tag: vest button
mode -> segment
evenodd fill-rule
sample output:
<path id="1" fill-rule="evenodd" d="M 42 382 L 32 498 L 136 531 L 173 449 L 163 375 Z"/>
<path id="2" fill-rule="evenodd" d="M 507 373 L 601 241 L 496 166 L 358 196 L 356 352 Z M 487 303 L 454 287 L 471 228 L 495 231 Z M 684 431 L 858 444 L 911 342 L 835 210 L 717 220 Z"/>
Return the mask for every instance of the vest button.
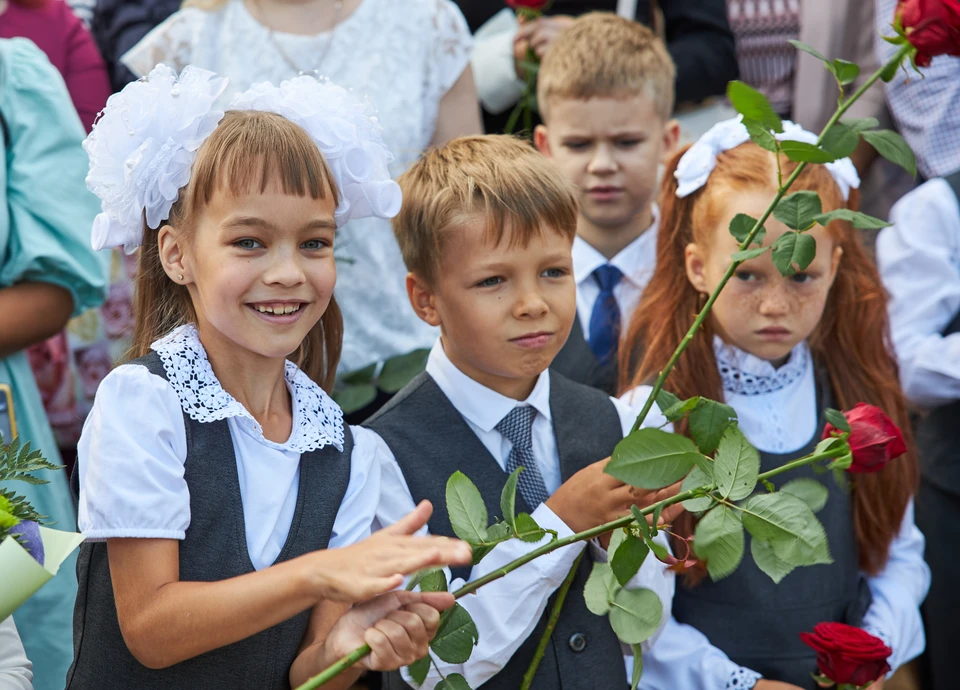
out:
<path id="1" fill-rule="evenodd" d="M 587 636 L 578 632 L 571 635 L 568 641 L 568 644 L 571 650 L 576 653 L 582 652 L 587 646 Z"/>

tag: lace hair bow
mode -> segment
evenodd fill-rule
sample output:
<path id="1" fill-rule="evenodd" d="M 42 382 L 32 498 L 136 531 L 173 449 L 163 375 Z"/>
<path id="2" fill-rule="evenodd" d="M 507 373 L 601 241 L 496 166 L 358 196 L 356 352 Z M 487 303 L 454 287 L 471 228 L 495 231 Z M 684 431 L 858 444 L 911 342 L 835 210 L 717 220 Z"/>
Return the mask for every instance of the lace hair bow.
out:
<path id="1" fill-rule="evenodd" d="M 683 198 L 695 192 L 705 185 L 716 164 L 717 157 L 720 153 L 734 148 L 750 140 L 749 133 L 741 121 L 742 116 L 719 122 L 702 135 L 699 140 L 688 149 L 680 159 L 675 174 L 678 183 L 677 196 Z M 860 179 L 854 166 L 849 158 L 843 158 L 825 165 L 839 187 L 845 201 L 849 199 L 850 189 L 859 188 Z M 774 135 L 779 141 L 790 140 L 813 144 L 817 144 L 817 136 L 788 120 L 783 120 L 783 132 Z"/>
<path id="2" fill-rule="evenodd" d="M 136 250 L 142 238 L 142 218 L 154 229 L 167 219 L 181 189 L 188 184 L 197 152 L 225 115 L 215 104 L 227 86 L 227 79 L 190 65 L 179 74 L 161 63 L 146 78 L 129 84 L 111 98 L 84 145 L 91 164 L 86 186 L 101 199 L 101 212 L 95 219 L 92 232 L 93 249 L 123 246 L 128 253 Z M 341 194 L 335 216 L 339 227 L 352 218 L 394 216 L 399 211 L 401 196 L 399 186 L 391 179 L 387 167 L 392 158 L 381 137 L 381 126 L 371 108 L 342 88 L 306 75 L 276 86 L 262 83 L 233 98 L 232 109 L 269 111 L 286 117 L 306 130 L 328 162 Z"/>

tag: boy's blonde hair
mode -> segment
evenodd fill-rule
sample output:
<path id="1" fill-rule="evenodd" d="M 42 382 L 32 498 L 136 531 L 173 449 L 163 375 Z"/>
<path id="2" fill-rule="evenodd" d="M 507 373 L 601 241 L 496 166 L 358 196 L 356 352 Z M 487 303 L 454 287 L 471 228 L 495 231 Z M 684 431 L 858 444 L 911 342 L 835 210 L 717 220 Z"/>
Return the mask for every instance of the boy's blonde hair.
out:
<path id="1" fill-rule="evenodd" d="M 442 147 L 430 149 L 398 179 L 403 192 L 403 204 L 400 212 L 393 220 L 393 226 L 407 269 L 429 283 L 437 278 L 444 236 L 457 225 L 480 219 L 484 222 L 484 239 L 498 245 L 509 232 L 509 246 L 524 246 L 547 228 L 560 233 L 572 241 L 576 233 L 578 206 L 575 189 L 550 162 L 525 142 L 506 135 L 458 137 Z"/>
<path id="2" fill-rule="evenodd" d="M 663 41 L 645 26 L 610 13 L 592 12 L 578 17 L 551 45 L 539 68 L 537 96 L 541 113 L 546 121 L 550 102 L 558 98 L 582 100 L 598 97 L 630 97 L 644 92 L 653 99 L 660 117 L 665 121 L 671 117 L 674 104 L 675 67 Z"/>

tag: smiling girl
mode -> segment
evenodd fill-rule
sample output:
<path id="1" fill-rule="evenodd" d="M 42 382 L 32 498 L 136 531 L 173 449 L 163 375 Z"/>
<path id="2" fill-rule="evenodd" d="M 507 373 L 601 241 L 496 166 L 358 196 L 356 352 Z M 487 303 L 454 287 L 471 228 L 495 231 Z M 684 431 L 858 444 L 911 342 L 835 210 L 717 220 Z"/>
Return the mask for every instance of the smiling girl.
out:
<path id="1" fill-rule="evenodd" d="M 676 590 L 671 621 L 645 660 L 644 686 L 707 690 L 815 687 L 811 674 L 817 670 L 813 652 L 797 636 L 822 621 L 838 621 L 867 628 L 893 648 L 892 668 L 918 655 L 925 647 L 919 609 L 929 583 L 929 572 L 923 560 L 923 538 L 914 525 L 912 498 L 916 483 L 916 461 L 912 450 L 876 474 L 858 475 L 849 492 L 839 487 L 831 477 L 821 478 L 830 495 L 819 516 L 827 532 L 833 563 L 796 569 L 776 584 L 747 556 L 734 574 L 718 582 L 705 581 L 702 568 L 687 574 Z M 861 400 L 883 408 L 904 431 L 910 426 L 887 338 L 886 294 L 850 223 L 836 221 L 808 230 L 816 242 L 816 256 L 806 269 L 782 276 L 768 252 L 743 263 L 720 294 L 704 326 L 681 357 L 666 386 L 682 399 L 698 395 L 725 402 L 736 411 L 740 430 L 760 452 L 763 471 L 812 452 L 822 436 L 826 407 L 848 409 Z M 674 156 L 667 169 L 661 197 L 662 216 L 655 272 L 634 315 L 621 353 L 627 400 L 646 400 L 650 381 L 664 367 L 697 313 L 723 276 L 739 246 L 728 228 L 738 212 L 760 218 L 777 191 L 777 166 L 771 154 L 750 142 L 738 120 L 718 124 L 690 149 Z M 793 187 L 818 192 L 825 211 L 855 206 L 859 181 L 848 158 L 832 164 L 807 166 Z M 770 246 L 789 229 L 771 216 L 765 223 L 764 246 Z M 689 512 L 676 521 L 675 530 L 682 537 L 692 536 L 696 520 Z M 817 477 L 809 466 L 783 474 L 783 480 Z M 785 122 L 789 137 L 808 141 L 811 135 Z M 784 179 L 797 165 L 783 158 Z"/>
<path id="2" fill-rule="evenodd" d="M 104 204 L 93 230 L 95 248 L 142 245 L 137 282 L 134 360 L 112 371 L 101 384 L 79 445 L 79 525 L 89 540 L 81 548 L 75 627 L 75 657 L 68 688 L 289 688 L 366 641 L 374 650 L 365 667 L 392 670 L 421 658 L 451 597 L 392 592 L 404 575 L 430 565 L 470 562 L 470 548 L 455 540 L 413 537 L 431 513 L 427 502 L 398 523 L 369 538 L 381 489 L 369 433 L 343 426 L 342 412 L 322 388 L 331 386 L 340 351 L 342 322 L 333 294 L 336 276 L 333 248 L 337 227 L 352 217 L 395 215 L 400 193 L 385 171 L 389 157 L 374 119 L 345 90 L 304 76 L 278 87 L 262 84 L 237 97 L 228 113 L 212 109 L 226 82 L 205 71 L 187 67 L 180 76 L 159 65 L 147 79 L 130 85 L 112 101 L 85 145 L 92 163 L 88 183 Z M 347 687 L 360 673 L 360 666 L 338 678 L 336 687 Z"/>

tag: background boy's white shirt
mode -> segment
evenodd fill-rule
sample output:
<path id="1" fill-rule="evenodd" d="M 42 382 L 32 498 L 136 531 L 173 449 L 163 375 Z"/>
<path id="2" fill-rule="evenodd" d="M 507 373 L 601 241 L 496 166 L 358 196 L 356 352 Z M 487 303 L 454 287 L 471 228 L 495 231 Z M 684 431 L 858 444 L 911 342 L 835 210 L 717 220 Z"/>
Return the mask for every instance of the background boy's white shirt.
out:
<path id="1" fill-rule="evenodd" d="M 0 690 L 33 690 L 32 678 L 33 680 L 32 664 L 26 655 L 15 625 L 13 617 L 11 616 L 0 622 Z"/>
<path id="2" fill-rule="evenodd" d="M 890 297 L 888 308 L 891 324 L 891 333 L 900 366 L 900 378 L 906 396 L 915 404 L 933 406 L 960 399 L 960 334 L 942 335 L 943 331 L 960 311 L 960 204 L 945 180 L 936 177 L 903 196 L 891 209 L 890 219 L 893 225 L 881 231 L 876 244 L 877 264 Z"/>
<path id="3" fill-rule="evenodd" d="M 580 543 L 554 551 L 485 586 L 474 596 L 465 597 L 459 601 L 472 615 L 481 636 L 468 663 L 457 665 L 436 660 L 443 674 L 460 673 L 475 688 L 501 671 L 531 633 L 544 612 L 548 599 L 560 585 L 585 544 Z M 496 415 L 489 410 L 503 411 L 493 425 L 519 403 L 478 384 L 457 369 L 447 357 L 439 340 L 429 356 L 427 370 L 501 466 L 505 468 L 511 445 L 489 424 Z M 373 434 L 378 441 L 377 452 L 382 465 L 380 506 L 377 520 L 383 525 L 391 524 L 414 508 L 415 504 L 393 454 L 382 439 L 370 430 L 361 429 L 362 434 Z M 560 485 L 559 458 L 550 420 L 541 413 L 537 415 L 533 428 L 533 446 L 547 490 L 552 494 Z M 627 587 L 645 587 L 657 593 L 664 605 L 664 623 L 668 619 L 675 580 L 666 574 L 664 565 L 650 556 Z M 545 543 L 529 544 L 512 540 L 498 546 L 471 570 L 470 579 L 475 579 L 493 571 Z M 556 530 L 560 538 L 573 534 L 568 526 L 544 503 L 531 514 L 541 527 Z M 549 412 L 549 372 L 544 372 L 527 402 L 540 412 L 544 404 Z M 638 412 L 626 404 L 612 398 L 625 434 L 629 432 Z M 442 679 L 432 666 L 423 688 L 430 690 Z M 665 421 L 654 408 L 645 426 L 660 426 Z M 625 657 L 625 678 L 632 669 L 633 657 Z M 455 580 L 449 584 L 452 591 L 462 585 L 463 580 Z M 545 458 L 551 458 L 555 469 L 548 473 Z M 643 644 L 645 649 L 655 641 L 656 635 Z M 666 545 L 665 536 L 661 532 L 657 540 Z M 595 543 L 589 547 L 601 551 Z"/>

